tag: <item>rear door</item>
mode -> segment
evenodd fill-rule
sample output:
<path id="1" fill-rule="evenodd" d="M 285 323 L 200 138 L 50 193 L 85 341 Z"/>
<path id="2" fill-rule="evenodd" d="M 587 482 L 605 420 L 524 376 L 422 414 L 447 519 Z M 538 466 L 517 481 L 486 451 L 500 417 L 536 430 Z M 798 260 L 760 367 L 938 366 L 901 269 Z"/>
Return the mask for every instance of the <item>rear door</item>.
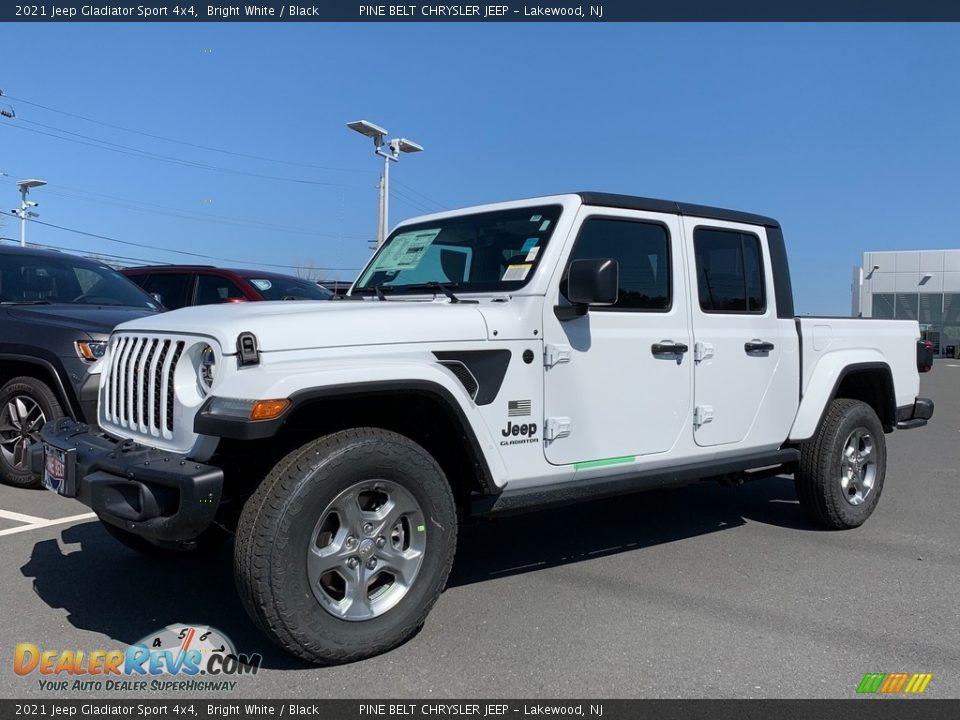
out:
<path id="1" fill-rule="evenodd" d="M 797 404 L 799 367 L 796 329 L 792 318 L 782 319 L 777 316 L 772 272 L 764 228 L 722 221 L 685 218 L 684 222 L 695 287 L 693 294 L 694 436 L 697 446 L 713 446 L 740 443 L 746 448 L 775 445 L 785 438 Z"/>
<path id="2" fill-rule="evenodd" d="M 146 292 L 159 297 L 162 304 L 169 310 L 177 309 L 189 304 L 192 293 L 193 278 L 192 274 L 183 272 L 172 272 L 168 273 L 150 273 L 143 282 L 139 283 Z"/>
<path id="3" fill-rule="evenodd" d="M 197 281 L 197 286 L 194 304 L 198 305 L 215 304 L 229 302 L 240 302 L 248 300 L 242 288 L 230 278 L 210 273 L 199 273 Z"/>

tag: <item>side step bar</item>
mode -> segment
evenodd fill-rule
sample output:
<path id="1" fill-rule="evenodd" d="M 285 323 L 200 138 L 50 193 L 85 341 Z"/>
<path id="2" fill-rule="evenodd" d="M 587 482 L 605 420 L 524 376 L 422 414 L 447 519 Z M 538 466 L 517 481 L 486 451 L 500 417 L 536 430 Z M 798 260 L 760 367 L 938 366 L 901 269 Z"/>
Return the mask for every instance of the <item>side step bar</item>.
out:
<path id="1" fill-rule="evenodd" d="M 474 497 L 471 504 L 471 515 L 480 516 L 518 512 L 550 506 L 554 506 L 660 488 L 680 486 L 701 480 L 763 469 L 753 477 L 768 477 L 775 474 L 793 472 L 793 465 L 799 461 L 799 450 L 788 448 L 769 452 L 746 455 L 728 459 L 695 463 L 669 468 L 654 469 L 514 490 L 507 490 L 495 495 Z"/>

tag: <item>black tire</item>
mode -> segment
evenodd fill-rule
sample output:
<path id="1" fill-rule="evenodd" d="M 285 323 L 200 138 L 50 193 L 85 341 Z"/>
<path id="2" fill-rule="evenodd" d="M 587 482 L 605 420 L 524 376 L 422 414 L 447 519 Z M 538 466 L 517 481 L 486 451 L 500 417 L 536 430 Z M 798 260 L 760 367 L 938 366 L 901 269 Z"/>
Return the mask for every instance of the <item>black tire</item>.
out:
<path id="1" fill-rule="evenodd" d="M 59 419 L 65 415 L 56 395 L 44 381 L 30 376 L 19 376 L 8 381 L 0 390 L 0 424 L 4 429 L 0 431 L 0 440 L 5 441 L 0 452 L 0 478 L 9 485 L 24 488 L 36 488 L 41 486 L 41 478 L 30 470 L 28 458 L 21 454 L 20 448 L 27 448 L 39 441 L 39 431 L 44 422 Z M 38 425 L 34 421 L 21 435 L 11 422 L 9 406 L 19 398 L 27 400 L 42 412 L 42 418 Z M 19 435 L 23 437 L 20 441 L 13 439 Z"/>
<path id="2" fill-rule="evenodd" d="M 864 402 L 848 399 L 837 399 L 832 402 L 814 436 L 801 446 L 801 459 L 795 477 L 795 485 L 802 509 L 811 521 L 830 529 L 848 529 L 860 526 L 869 518 L 878 504 L 883 487 L 886 465 L 886 448 L 883 428 L 875 411 Z M 864 483 L 844 480 L 846 465 L 844 459 L 845 449 L 852 446 L 865 447 L 868 441 L 853 434 L 859 431 L 868 438 L 872 448 L 869 456 L 874 467 L 868 493 L 863 493 Z M 856 491 L 863 496 L 858 504 L 851 504 L 857 499 Z M 863 470 L 864 478 L 870 474 L 868 470 Z M 845 489 L 841 481 L 848 483 Z M 859 464 L 855 467 L 869 467 Z"/>
<path id="3" fill-rule="evenodd" d="M 240 597 L 249 615 L 265 635 L 292 654 L 315 663 L 328 665 L 355 661 L 389 651 L 416 633 L 445 586 L 453 562 L 457 530 L 455 503 L 444 473 L 430 454 L 419 445 L 398 433 L 372 428 L 344 430 L 310 442 L 281 459 L 246 503 L 236 534 L 234 569 Z M 424 522 L 416 529 L 425 534 L 423 556 L 414 579 L 397 604 L 380 615 L 362 620 L 346 620 L 331 613 L 316 599 L 307 570 L 307 556 L 319 519 L 340 495 L 360 483 L 376 480 L 397 484 L 418 503 Z"/>
<path id="4" fill-rule="evenodd" d="M 217 526 L 211 526 L 206 529 L 194 540 L 185 542 L 155 543 L 145 538 L 125 530 L 111 523 L 101 520 L 101 524 L 109 535 L 128 548 L 145 556 L 157 558 L 180 558 L 193 555 L 200 556 L 206 555 L 216 550 L 230 537 L 230 533 Z"/>

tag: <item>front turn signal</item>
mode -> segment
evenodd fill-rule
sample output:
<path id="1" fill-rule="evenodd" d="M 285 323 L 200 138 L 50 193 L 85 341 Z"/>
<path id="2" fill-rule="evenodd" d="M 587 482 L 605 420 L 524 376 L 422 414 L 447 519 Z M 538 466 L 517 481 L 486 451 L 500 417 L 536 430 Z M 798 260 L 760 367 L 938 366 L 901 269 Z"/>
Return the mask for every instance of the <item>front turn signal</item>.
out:
<path id="1" fill-rule="evenodd" d="M 253 421 L 274 419 L 279 416 L 289 407 L 290 403 L 289 399 L 258 400 L 254 402 L 249 413 L 249 419 Z"/>

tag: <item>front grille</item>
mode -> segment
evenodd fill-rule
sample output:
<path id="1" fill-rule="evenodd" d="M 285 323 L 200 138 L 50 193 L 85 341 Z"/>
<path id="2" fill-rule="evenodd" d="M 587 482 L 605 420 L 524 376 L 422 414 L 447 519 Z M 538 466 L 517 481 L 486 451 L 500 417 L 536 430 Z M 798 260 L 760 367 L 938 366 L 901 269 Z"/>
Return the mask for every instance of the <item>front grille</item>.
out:
<path id="1" fill-rule="evenodd" d="M 174 429 L 174 373 L 185 346 L 182 340 L 122 335 L 116 337 L 109 359 L 109 366 L 104 380 L 106 384 L 103 394 L 103 417 L 106 422 L 143 434 L 166 437 L 171 437 Z"/>

